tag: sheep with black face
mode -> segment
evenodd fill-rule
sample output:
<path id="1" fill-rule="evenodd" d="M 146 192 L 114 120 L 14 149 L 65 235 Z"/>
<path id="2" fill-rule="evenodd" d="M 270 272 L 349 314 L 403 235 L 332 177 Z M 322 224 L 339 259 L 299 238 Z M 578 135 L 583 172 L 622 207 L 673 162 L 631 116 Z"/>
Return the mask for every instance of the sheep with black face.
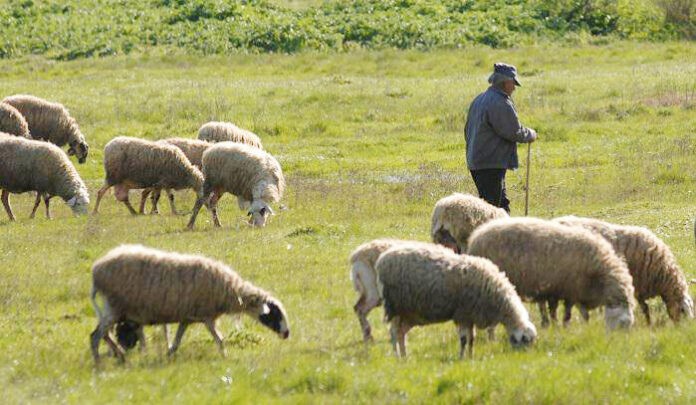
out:
<path id="1" fill-rule="evenodd" d="M 244 280 L 225 264 L 205 257 L 167 252 L 136 245 L 123 245 L 112 250 L 94 263 L 92 270 L 93 279 L 91 300 L 98 317 L 98 325 L 91 335 L 91 347 L 95 362 L 99 360 L 98 346 L 101 340 L 105 340 L 113 352 L 122 361 L 126 360 L 123 350 L 114 342 L 109 333 L 114 324 L 132 322 L 124 328 L 119 340 L 131 347 L 133 330 L 144 345 L 142 326 L 172 323 L 179 323 L 175 339 L 168 352 L 169 356 L 175 353 L 182 340 L 186 328 L 192 323 L 204 323 L 216 342 L 222 354 L 225 355 L 222 339 L 215 325 L 216 319 L 223 314 L 247 314 L 285 339 L 289 337 L 289 326 L 287 316 L 281 302 L 265 291 Z M 104 298 L 103 308 L 99 307 L 96 300 L 97 293 Z"/>

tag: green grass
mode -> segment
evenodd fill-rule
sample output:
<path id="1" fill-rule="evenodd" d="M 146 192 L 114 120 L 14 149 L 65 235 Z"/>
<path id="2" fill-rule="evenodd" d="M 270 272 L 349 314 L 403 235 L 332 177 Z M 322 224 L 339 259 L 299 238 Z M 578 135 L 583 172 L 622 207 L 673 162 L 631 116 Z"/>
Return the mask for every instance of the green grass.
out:
<path id="1" fill-rule="evenodd" d="M 348 54 L 246 55 L 200 57 L 156 52 L 62 63 L 37 57 L 1 62 L 0 94 L 29 93 L 64 103 L 78 120 L 92 148 L 88 163 L 77 167 L 93 194 L 103 182 L 102 151 L 105 142 L 119 134 L 153 139 L 175 136 L 194 137 L 198 126 L 211 119 L 230 120 L 259 134 L 267 150 L 279 158 L 289 184 L 283 205 L 265 229 L 253 230 L 240 225 L 244 215 L 228 195 L 221 202 L 222 229 L 213 229 L 208 213 L 202 212 L 193 232 L 184 231 L 187 217 L 172 217 L 163 201 L 160 216 L 133 217 L 108 194 L 98 216 L 75 218 L 60 200 L 53 201 L 54 219 L 27 220 L 33 196 L 11 196 L 18 222 L 0 218 L 0 379 L 4 403 L 161 401 L 174 402 L 519 402 L 538 403 L 649 402 L 688 403 L 696 400 L 696 323 L 673 326 L 659 300 L 650 303 L 658 326 L 647 329 L 640 314 L 635 328 L 627 333 L 605 333 L 600 313 L 586 325 L 576 319 L 571 327 L 541 330 L 538 343 L 527 351 L 513 352 L 498 329 L 498 341 L 477 338 L 474 360 L 456 361 L 457 341 L 452 324 L 416 328 L 409 336 L 409 359 L 394 359 L 379 308 L 370 315 L 377 344 L 364 348 L 352 306 L 356 298 L 348 278 L 347 255 L 360 243 L 381 236 L 428 240 L 430 212 L 436 200 L 454 191 L 475 191 L 464 164 L 463 122 L 469 101 L 482 90 L 493 62 L 503 60 L 518 65 L 524 85 L 514 95 L 523 122 L 539 130 L 540 140 L 532 145 L 531 214 L 545 218 L 567 214 L 587 215 L 621 223 L 649 226 L 671 246 L 688 278 L 696 277 L 693 225 L 696 203 L 696 122 L 694 118 L 696 79 L 695 44 L 686 43 L 648 44 L 618 43 L 601 47 L 527 47 L 503 51 L 475 48 L 458 51 L 361 51 Z M 106 357 L 102 368 L 94 369 L 87 338 L 97 322 L 88 299 L 91 263 L 120 243 L 140 243 L 158 248 L 204 254 L 228 263 L 247 279 L 273 292 L 283 301 L 291 319 L 291 338 L 285 342 L 247 318 L 238 331 L 227 317 L 222 322 L 229 357 L 222 359 L 203 326 L 190 328 L 176 357 L 166 359 L 159 329 L 148 328 L 149 351 L 130 353 L 125 367 Z M 507 175 L 514 216 L 523 214 L 524 169 Z M 179 192 L 180 208 L 192 205 L 192 192 Z M 535 307 L 529 306 L 534 323 L 540 321 Z"/>

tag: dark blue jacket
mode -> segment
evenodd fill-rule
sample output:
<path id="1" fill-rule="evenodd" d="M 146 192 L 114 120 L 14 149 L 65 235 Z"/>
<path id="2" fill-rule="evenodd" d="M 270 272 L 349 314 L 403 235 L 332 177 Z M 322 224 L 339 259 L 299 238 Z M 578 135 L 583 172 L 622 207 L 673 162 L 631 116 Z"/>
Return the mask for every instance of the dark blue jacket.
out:
<path id="1" fill-rule="evenodd" d="M 467 166 L 470 170 L 491 169 L 514 169 L 519 166 L 516 143 L 527 143 L 536 140 L 536 133 L 533 129 L 524 127 L 520 124 L 514 104 L 510 97 L 504 92 L 494 87 L 489 87 L 486 91 L 477 96 L 473 101 L 469 109 L 465 129 Z"/>

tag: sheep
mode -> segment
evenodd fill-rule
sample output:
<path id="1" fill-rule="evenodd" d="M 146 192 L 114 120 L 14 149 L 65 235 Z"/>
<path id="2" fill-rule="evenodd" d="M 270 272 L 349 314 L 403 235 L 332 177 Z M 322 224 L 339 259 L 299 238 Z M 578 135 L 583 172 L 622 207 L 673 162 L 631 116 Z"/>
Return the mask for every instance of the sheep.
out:
<path id="1" fill-rule="evenodd" d="M 201 126 L 198 133 L 198 139 L 214 143 L 218 142 L 229 141 L 242 143 L 262 149 L 263 149 L 260 138 L 255 134 L 247 130 L 240 128 L 233 124 L 228 122 L 221 122 L 211 121 Z"/>
<path id="2" fill-rule="evenodd" d="M 221 337 L 215 326 L 216 319 L 223 314 L 247 314 L 285 339 L 289 337 L 289 325 L 287 315 L 281 302 L 265 291 L 244 280 L 234 271 L 223 263 L 201 256 L 167 252 L 138 245 L 123 245 L 113 249 L 95 262 L 92 268 L 93 281 L 90 298 L 98 318 L 98 325 L 90 336 L 92 353 L 96 363 L 99 359 L 98 349 L 100 342 L 103 338 L 120 361 L 125 361 L 125 355 L 110 337 L 109 332 L 115 323 L 132 322 L 140 326 L 136 330 L 140 344 L 144 347 L 143 325 L 153 325 L 171 323 L 179 323 L 175 339 L 167 351 L 170 356 L 178 349 L 187 326 L 192 323 L 203 322 L 212 335 L 222 355 L 226 353 Z M 97 293 L 103 297 L 103 309 L 98 305 L 96 299 Z"/>
<path id="3" fill-rule="evenodd" d="M 458 253 L 466 252 L 467 246 L 467 240 L 472 231 L 484 223 L 496 218 L 507 218 L 508 214 L 504 209 L 496 207 L 479 198 L 468 194 L 454 193 L 439 200 L 436 204 L 432 215 L 431 228 L 431 235 L 433 242 L 449 247 Z"/>
<path id="4" fill-rule="evenodd" d="M 381 253 L 394 246 L 400 244 L 407 243 L 407 241 L 391 239 L 375 239 L 375 240 L 365 243 L 356 248 L 351 254 L 349 259 L 351 266 L 350 276 L 354 289 L 359 293 L 359 297 L 354 306 L 354 310 L 358 318 L 363 334 L 363 338 L 365 342 L 372 341 L 371 327 L 367 318 L 368 313 L 374 308 L 381 304 L 381 300 L 378 289 L 377 274 L 375 268 L 375 263 Z"/>
<path id="5" fill-rule="evenodd" d="M 203 155 L 203 171 L 205 179 L 200 196 L 196 202 L 187 229 L 192 229 L 199 211 L 204 201 L 208 201 L 214 223 L 217 227 L 221 226 L 216 209 L 217 202 L 226 191 L 237 196 L 240 209 L 248 208 L 248 213 L 250 217 L 249 223 L 258 227 L 264 227 L 268 216 L 274 214 L 268 203 L 279 201 L 282 197 L 285 186 L 285 180 L 280 166 L 275 158 L 263 150 L 243 144 L 232 142 L 220 142 L 209 148 Z"/>
<path id="6" fill-rule="evenodd" d="M 634 291 L 635 297 L 646 319 L 648 325 L 652 324 L 646 300 L 659 295 L 665 304 L 667 309 L 668 315 L 675 323 L 679 323 L 681 317 L 694 318 L 694 304 L 688 290 L 688 283 L 673 254 L 669 248 L 662 240 L 649 230 L 643 227 L 618 225 L 596 219 L 571 216 L 554 218 L 554 221 L 567 226 L 581 227 L 601 236 L 611 244 L 618 255 L 625 260 L 633 280 Z M 569 321 L 570 308 L 566 307 L 566 317 Z"/>
<path id="7" fill-rule="evenodd" d="M 118 201 L 123 202 L 133 216 L 137 214 L 131 205 L 128 198 L 128 190 L 132 188 L 179 189 L 190 188 L 198 192 L 203 184 L 203 176 L 199 170 L 192 165 L 181 150 L 174 146 L 136 138 L 119 136 L 113 139 L 106 144 L 104 151 L 105 182 L 103 187 L 98 191 L 96 204 L 93 213 L 97 213 L 102 197 L 110 187 L 114 186 L 114 193 Z M 177 215 L 173 200 L 170 200 L 172 212 Z"/>
<path id="8" fill-rule="evenodd" d="M 15 220 L 9 201 L 9 193 L 21 193 L 29 191 L 35 191 L 44 196 L 47 215 L 50 219 L 49 200 L 54 196 L 58 196 L 63 199 L 76 215 L 86 214 L 89 201 L 87 187 L 66 155 L 56 146 L 48 143 L 0 133 L 0 189 L 2 189 L 2 202 L 10 220 Z"/>
<path id="9" fill-rule="evenodd" d="M 439 245 L 419 243 L 406 243 L 393 246 L 380 255 L 375 265 L 379 276 L 380 294 L 384 301 L 385 319 L 390 322 L 390 334 L 395 353 L 403 358 L 406 354 L 406 334 L 414 326 L 443 322 L 453 320 L 457 327 L 460 340 L 459 358 L 463 357 L 467 342 L 469 358 L 473 357 L 474 327 L 487 328 L 502 322 L 507 329 L 511 344 L 515 347 L 531 344 L 536 339 L 536 329 L 529 319 L 529 315 L 514 287 L 492 262 L 486 259 L 465 255 L 459 255 L 449 249 Z"/>
<path id="10" fill-rule="evenodd" d="M 476 229 L 468 240 L 468 254 L 487 258 L 493 261 L 515 286 L 521 297 L 538 302 L 554 299 L 563 300 L 570 303 L 578 303 L 589 309 L 602 305 L 606 306 L 605 321 L 609 330 L 619 327 L 629 328 L 633 323 L 633 285 L 627 266 L 616 254 L 608 242 L 584 229 L 563 226 L 555 222 L 532 218 L 511 218 L 490 221 Z"/>
<path id="11" fill-rule="evenodd" d="M 0 102 L 0 132 L 12 135 L 23 137 L 28 139 L 32 139 L 26 119 L 23 116 L 18 110 L 9 104 Z"/>
<path id="12" fill-rule="evenodd" d="M 75 155 L 81 165 L 85 162 L 89 151 L 89 147 L 74 118 L 70 116 L 69 112 L 62 104 L 45 100 L 31 95 L 14 95 L 5 98 L 2 102 L 10 105 L 17 109 L 25 118 L 32 138 L 50 142 L 60 147 L 69 144 L 68 155 Z"/>
<path id="13" fill-rule="evenodd" d="M 202 155 L 212 144 L 208 142 L 194 139 L 182 138 L 166 138 L 157 142 L 173 145 L 181 150 L 191 163 L 195 167 L 200 170 L 202 167 Z M 145 205 L 147 197 L 150 193 L 154 191 L 152 198 L 152 213 L 158 213 L 157 203 L 158 203 L 160 196 L 160 191 L 149 188 L 142 191 L 139 213 L 144 214 Z M 167 193 L 171 204 L 173 204 L 174 198 L 174 194 L 169 190 L 165 190 Z"/>

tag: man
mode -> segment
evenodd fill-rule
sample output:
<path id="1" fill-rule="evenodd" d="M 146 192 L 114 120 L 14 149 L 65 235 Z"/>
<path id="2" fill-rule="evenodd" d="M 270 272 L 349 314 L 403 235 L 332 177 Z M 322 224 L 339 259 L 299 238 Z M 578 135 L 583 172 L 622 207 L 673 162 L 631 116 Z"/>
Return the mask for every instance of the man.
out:
<path id="1" fill-rule="evenodd" d="M 506 196 L 505 179 L 506 171 L 518 168 L 517 143 L 531 143 L 538 137 L 533 129 L 524 127 L 520 124 L 511 95 L 520 84 L 515 67 L 504 63 L 496 63 L 492 75 L 487 79 L 491 86 L 473 100 L 469 108 L 465 130 L 467 164 L 479 193 L 479 196 L 491 204 L 510 212 L 509 201 Z"/>

